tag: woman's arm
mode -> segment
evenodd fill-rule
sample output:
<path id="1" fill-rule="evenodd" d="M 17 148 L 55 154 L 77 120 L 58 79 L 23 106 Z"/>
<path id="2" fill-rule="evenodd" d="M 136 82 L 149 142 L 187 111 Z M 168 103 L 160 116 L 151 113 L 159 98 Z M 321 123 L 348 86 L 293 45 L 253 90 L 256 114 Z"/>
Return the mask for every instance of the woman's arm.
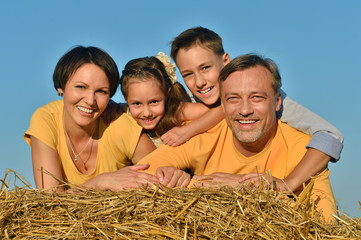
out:
<path id="1" fill-rule="evenodd" d="M 35 137 L 31 136 L 31 146 L 33 166 L 33 170 L 36 187 L 39 189 L 46 188 L 50 188 L 52 192 L 59 192 L 64 191 L 64 188 L 59 186 L 62 182 L 56 179 L 63 180 L 62 172 L 58 160 L 58 155 L 56 151 L 39 140 Z M 114 172 L 103 173 L 82 184 L 80 186 L 94 189 L 103 190 L 109 189 L 114 191 L 118 191 L 127 188 L 136 188 L 149 183 L 153 183 L 155 184 L 159 182 L 157 177 L 146 173 L 139 172 L 147 169 L 150 165 L 139 165 L 126 167 Z M 135 154 L 139 157 L 143 154 L 151 149 L 155 149 L 154 145 L 145 148 L 138 146 Z M 145 147 L 144 142 L 148 142 L 141 137 L 138 145 L 140 144 Z M 152 144 L 151 140 L 148 141 Z M 145 138 L 148 138 L 145 134 Z"/>
<path id="2" fill-rule="evenodd" d="M 208 107 L 201 103 L 186 103 L 182 111 L 181 116 L 181 121 L 187 121 L 194 120 L 181 126 L 173 128 L 166 133 L 161 136 L 162 141 L 166 144 L 172 146 L 177 146 L 182 144 L 187 141 L 192 137 L 196 135 L 204 132 L 210 129 L 220 122 L 224 117 L 223 111 L 221 106 L 209 109 Z"/>
<path id="3" fill-rule="evenodd" d="M 33 167 L 33 171 L 36 188 L 40 189 L 43 188 L 50 188 L 55 187 L 62 183 L 56 179 L 63 180 L 63 176 L 62 174 L 61 167 L 58 160 L 58 153 L 53 149 L 35 137 L 31 135 L 31 150 Z M 65 190 L 61 187 L 58 187 L 51 190 L 55 192 Z M 49 175 L 50 172 L 53 176 Z"/>

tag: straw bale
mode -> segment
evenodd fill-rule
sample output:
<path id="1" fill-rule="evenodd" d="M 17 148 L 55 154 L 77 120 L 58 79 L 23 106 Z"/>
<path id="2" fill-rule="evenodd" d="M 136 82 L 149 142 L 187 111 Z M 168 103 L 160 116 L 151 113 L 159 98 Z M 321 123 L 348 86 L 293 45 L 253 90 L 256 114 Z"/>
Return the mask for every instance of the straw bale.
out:
<path id="1" fill-rule="evenodd" d="M 321 214 L 313 210 L 312 202 L 305 198 L 301 203 L 295 195 L 291 199 L 288 195 L 264 188 L 246 187 L 233 188 L 227 187 L 210 188 L 176 189 L 160 188 L 156 186 L 147 189 L 127 190 L 119 192 L 86 190 L 79 191 L 75 193 L 59 193 L 51 194 L 41 190 L 17 187 L 11 190 L 6 187 L 2 186 L 0 196 L 0 239 L 154 239 L 360 239 L 361 233 L 361 219 L 351 218 L 344 215 L 332 224 L 327 224 L 321 219 Z"/>

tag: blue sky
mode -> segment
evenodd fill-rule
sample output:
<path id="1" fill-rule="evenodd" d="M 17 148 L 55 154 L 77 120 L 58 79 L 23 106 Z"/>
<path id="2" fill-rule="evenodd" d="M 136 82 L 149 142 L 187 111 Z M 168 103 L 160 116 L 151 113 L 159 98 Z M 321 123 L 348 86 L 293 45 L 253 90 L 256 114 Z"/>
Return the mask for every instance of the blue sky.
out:
<path id="1" fill-rule="evenodd" d="M 232 58 L 245 53 L 251 52 L 272 58 L 279 65 L 283 81 L 283 88 L 291 98 L 315 112 L 337 127 L 345 135 L 344 148 L 339 162 L 330 164 L 332 186 L 340 208 L 352 217 L 361 217 L 361 211 L 358 203 L 361 199 L 361 159 L 360 155 L 361 113 L 360 101 L 361 81 L 361 33 L 360 29 L 361 17 L 361 1 L 342 1 L 298 1 L 294 4 L 289 1 L 225 1 L 221 4 L 217 1 L 118 1 L 70 0 L 54 1 L 0 1 L 0 79 L 2 90 L 0 96 L 2 111 L 0 125 L 2 136 L 0 140 L 0 179 L 7 168 L 14 169 L 33 184 L 30 148 L 23 139 L 23 134 L 28 127 L 30 118 L 35 109 L 51 101 L 59 99 L 52 83 L 52 73 L 58 59 L 67 51 L 75 45 L 97 46 L 107 51 L 117 62 L 120 72 L 129 59 L 145 56 L 155 55 L 159 50 L 169 54 L 170 49 L 169 42 L 185 29 L 196 26 L 202 26 L 212 29 L 223 38 L 225 48 Z M 124 101 L 119 90 L 113 99 L 118 102 Z"/>

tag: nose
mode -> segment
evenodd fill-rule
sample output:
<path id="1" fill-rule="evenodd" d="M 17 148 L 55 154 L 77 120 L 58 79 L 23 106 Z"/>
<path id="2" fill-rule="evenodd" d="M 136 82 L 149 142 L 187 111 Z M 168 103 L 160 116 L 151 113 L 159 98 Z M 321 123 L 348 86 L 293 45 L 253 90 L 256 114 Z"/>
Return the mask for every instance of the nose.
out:
<path id="1" fill-rule="evenodd" d="M 207 82 L 201 74 L 198 74 L 195 76 L 196 80 L 195 78 L 196 85 L 198 89 L 202 89 L 205 85 L 206 87 Z"/>
<path id="2" fill-rule="evenodd" d="M 144 105 L 143 112 L 144 117 L 151 117 L 152 116 L 152 112 L 149 106 L 145 106 Z"/>
<path id="3" fill-rule="evenodd" d="M 252 104 L 249 101 L 245 100 L 247 101 L 242 101 L 242 103 L 240 103 L 240 105 L 238 109 L 239 114 L 243 117 L 245 117 L 249 116 L 253 114 L 253 108 Z"/>
<path id="4" fill-rule="evenodd" d="M 86 103 L 87 104 L 90 106 L 94 106 L 96 103 L 96 97 L 94 92 L 90 92 L 91 91 L 87 92 L 87 93 L 84 100 Z"/>

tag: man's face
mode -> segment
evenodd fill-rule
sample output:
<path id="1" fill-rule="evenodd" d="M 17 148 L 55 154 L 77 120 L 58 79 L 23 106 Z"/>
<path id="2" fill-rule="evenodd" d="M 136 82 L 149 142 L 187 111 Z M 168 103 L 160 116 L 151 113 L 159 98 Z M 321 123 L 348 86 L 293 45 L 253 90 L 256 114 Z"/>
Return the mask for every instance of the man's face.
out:
<path id="1" fill-rule="evenodd" d="M 276 127 L 276 116 L 275 112 L 280 109 L 281 99 L 280 95 L 276 97 L 272 84 L 273 78 L 270 72 L 264 66 L 256 66 L 248 69 L 231 73 L 226 80 L 222 83 L 221 96 L 222 105 L 227 123 L 234 135 L 234 143 L 237 149 L 243 146 L 258 146 L 263 147 L 268 143 L 272 136 Z"/>
<path id="2" fill-rule="evenodd" d="M 209 106 L 215 104 L 219 99 L 219 88 L 218 77 L 221 70 L 230 60 L 228 54 L 226 53 L 222 56 L 216 55 L 211 49 L 201 46 L 197 44 L 190 47 L 186 49 L 183 48 L 179 50 L 175 60 L 178 68 L 183 78 L 185 83 L 189 89 L 193 94 L 195 96 L 205 104 Z"/>

